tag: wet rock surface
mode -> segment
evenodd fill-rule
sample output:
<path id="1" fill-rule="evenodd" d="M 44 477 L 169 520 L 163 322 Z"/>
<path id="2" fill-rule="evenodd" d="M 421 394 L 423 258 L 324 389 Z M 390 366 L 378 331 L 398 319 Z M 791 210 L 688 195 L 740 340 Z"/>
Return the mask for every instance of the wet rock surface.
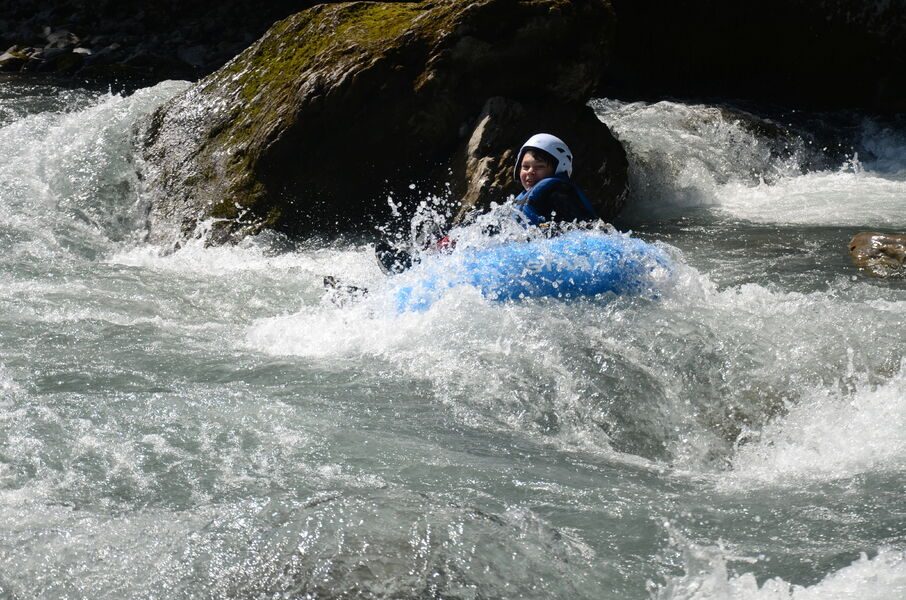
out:
<path id="1" fill-rule="evenodd" d="M 563 136 L 576 153 L 579 180 L 607 219 L 613 216 L 626 197 L 626 160 L 621 147 L 586 105 L 608 58 L 614 16 L 607 2 L 485 0 L 464 4 L 448 0 L 413 3 L 356 3 L 318 6 L 285 19 L 230 63 L 160 109 L 146 132 L 144 152 L 148 189 L 153 190 L 152 229 L 155 236 L 190 234 L 203 221 L 213 222 L 213 241 L 234 240 L 268 227 L 286 233 L 369 228 L 386 217 L 388 195 L 410 204 L 435 192 L 479 206 L 503 198 L 504 182 L 512 179 L 513 157 L 505 154 L 543 127 Z"/>
<path id="2" fill-rule="evenodd" d="M 257 39 L 274 21 L 315 4 L 314 0 L 282 0 L 260 3 L 245 0 L 182 2 L 170 0 L 149 3 L 124 0 L 117 2 L 110 0 L 77 0 L 40 4 L 24 0 L 0 0 L 0 53 L 14 55 L 0 59 L 0 71 L 55 74 L 113 83 L 117 81 L 151 83 L 167 79 L 194 79 L 213 72 Z"/>
<path id="3" fill-rule="evenodd" d="M 876 277 L 906 277 L 906 234 L 888 234 L 876 232 L 860 232 L 853 237 L 849 244 L 849 252 L 854 264 L 869 275 Z"/>

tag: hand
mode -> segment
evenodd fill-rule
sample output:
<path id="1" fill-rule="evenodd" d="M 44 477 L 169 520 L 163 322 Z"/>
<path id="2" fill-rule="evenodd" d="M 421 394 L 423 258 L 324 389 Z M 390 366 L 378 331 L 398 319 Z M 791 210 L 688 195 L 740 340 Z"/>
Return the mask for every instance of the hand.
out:
<path id="1" fill-rule="evenodd" d="M 435 249 L 439 251 L 446 252 L 450 252 L 456 245 L 456 241 L 449 236 L 445 235 L 435 243 Z"/>

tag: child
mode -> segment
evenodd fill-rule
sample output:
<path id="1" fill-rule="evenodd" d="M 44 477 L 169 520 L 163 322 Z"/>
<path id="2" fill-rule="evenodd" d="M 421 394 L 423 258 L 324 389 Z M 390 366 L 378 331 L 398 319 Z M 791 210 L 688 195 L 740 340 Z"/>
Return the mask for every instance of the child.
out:
<path id="1" fill-rule="evenodd" d="M 547 133 L 541 133 L 531 136 L 520 149 L 514 171 L 514 177 L 525 189 L 514 200 L 515 207 L 529 225 L 546 227 L 553 223 L 597 220 L 598 216 L 585 195 L 570 179 L 572 171 L 572 155 L 568 147 L 561 139 Z M 417 258 L 410 248 L 400 248 L 386 241 L 376 243 L 375 252 L 382 270 L 388 274 L 399 273 L 410 268 Z M 456 246 L 456 240 L 446 235 L 422 248 L 448 253 Z M 490 228 L 485 232 L 492 235 L 497 232 L 496 228 Z"/>
<path id="2" fill-rule="evenodd" d="M 531 225 L 541 225 L 546 223 L 597 220 L 598 216 L 586 196 L 570 179 L 572 172 L 572 154 L 566 144 L 554 135 L 539 133 L 529 138 L 519 151 L 514 171 L 514 178 L 523 186 L 524 191 L 515 198 L 515 206 Z"/>

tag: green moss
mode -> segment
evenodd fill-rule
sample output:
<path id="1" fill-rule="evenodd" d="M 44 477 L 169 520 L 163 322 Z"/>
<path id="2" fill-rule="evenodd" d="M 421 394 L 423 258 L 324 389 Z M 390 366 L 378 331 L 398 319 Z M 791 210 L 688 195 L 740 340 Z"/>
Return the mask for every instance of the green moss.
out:
<path id="1" fill-rule="evenodd" d="M 235 202 L 222 202 L 211 207 L 208 212 L 208 216 L 218 219 L 235 219 L 238 215 L 238 211 L 235 206 Z"/>
<path id="2" fill-rule="evenodd" d="M 410 27 L 413 20 L 426 9 L 422 6 L 405 3 L 378 3 L 374 4 L 364 3 L 353 6 L 347 19 L 337 31 L 336 36 L 360 45 L 368 45 L 381 41 L 396 38 Z"/>
<path id="3" fill-rule="evenodd" d="M 424 11 L 424 7 L 416 4 L 372 3 L 362 2 L 329 7 L 324 6 L 294 15 L 277 24 L 262 41 L 244 54 L 225 71 L 226 78 L 238 77 L 237 82 L 244 102 L 257 103 L 262 101 L 262 94 L 271 94 L 298 84 L 301 77 L 319 56 L 330 51 L 349 47 L 367 50 L 377 44 L 394 40 L 411 26 L 413 19 Z"/>
<path id="4" fill-rule="evenodd" d="M 275 25 L 263 38 L 210 78 L 203 87 L 212 99 L 230 99 L 221 127 L 211 130 L 209 150 L 213 153 L 226 153 L 229 157 L 226 163 L 226 199 L 209 208 L 209 214 L 215 218 L 234 219 L 245 209 L 251 209 L 265 225 L 275 225 L 280 219 L 280 210 L 274 207 L 266 208 L 257 204 L 267 196 L 267 191 L 256 175 L 260 154 L 269 144 L 269 138 L 284 129 L 284 123 L 292 120 L 297 109 L 299 88 L 323 64 L 329 66 L 328 74 L 343 73 L 360 61 L 381 55 L 384 50 L 396 48 L 403 33 L 412 29 L 415 18 L 437 7 L 432 3 L 403 3 L 353 2 L 345 4 L 320 5 L 293 15 Z"/>
<path id="5" fill-rule="evenodd" d="M 230 186 L 240 192 L 246 206 L 254 204 L 263 189 L 254 180 L 255 167 L 259 157 L 257 151 L 266 146 L 265 137 L 280 129 L 279 122 L 292 118 L 292 112 L 297 103 L 294 97 L 309 71 L 315 70 L 321 56 L 330 59 L 331 72 L 344 69 L 344 55 L 351 62 L 365 56 L 374 56 L 382 46 L 391 47 L 401 34 L 410 28 L 414 19 L 429 9 L 425 4 L 354 2 L 346 4 L 322 5 L 293 15 L 276 24 L 262 39 L 213 76 L 205 86 L 207 91 L 217 96 L 235 98 L 224 128 L 211 132 L 215 146 L 231 155 L 228 172 L 240 175 Z M 236 210 L 231 202 L 214 209 L 218 216 L 231 217 Z"/>

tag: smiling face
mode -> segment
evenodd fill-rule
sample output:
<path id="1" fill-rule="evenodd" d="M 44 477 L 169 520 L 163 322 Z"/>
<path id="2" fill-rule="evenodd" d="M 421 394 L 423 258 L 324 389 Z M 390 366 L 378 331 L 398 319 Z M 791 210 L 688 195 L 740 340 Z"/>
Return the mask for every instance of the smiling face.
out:
<path id="1" fill-rule="evenodd" d="M 554 176 L 555 166 L 547 159 L 539 154 L 527 149 L 520 164 L 519 178 L 525 190 L 529 190 L 536 184 L 543 179 Z"/>

